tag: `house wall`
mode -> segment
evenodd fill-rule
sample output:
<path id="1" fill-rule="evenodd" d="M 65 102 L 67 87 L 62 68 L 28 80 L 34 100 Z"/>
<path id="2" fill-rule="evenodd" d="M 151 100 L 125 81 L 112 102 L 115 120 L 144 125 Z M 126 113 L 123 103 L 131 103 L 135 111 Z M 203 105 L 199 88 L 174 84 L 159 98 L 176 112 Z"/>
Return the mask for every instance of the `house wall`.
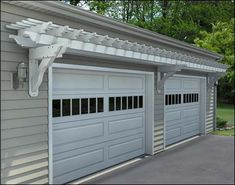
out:
<path id="1" fill-rule="evenodd" d="M 94 31 L 98 33 L 105 34 L 142 43 L 156 45 L 158 44 L 135 37 L 131 38 L 118 30 L 112 33 L 108 30 L 92 27 L 88 25 L 80 24 L 79 21 L 74 22 L 63 18 L 42 13 L 36 11 L 18 7 L 1 2 L 1 78 L 1 163 L 1 182 L 4 184 L 14 184 L 19 183 L 30 184 L 28 183 L 43 184 L 48 183 L 48 91 L 47 74 L 45 74 L 39 93 L 39 97 L 30 97 L 28 94 L 28 84 L 14 91 L 11 86 L 11 73 L 16 71 L 17 64 L 21 62 L 28 62 L 28 50 L 19 46 L 11 39 L 9 39 L 9 34 L 16 34 L 16 32 L 5 28 L 7 24 L 13 23 L 29 17 L 42 20 L 49 21 L 49 20 L 62 25 L 68 25 L 75 28 L 81 28 L 89 31 Z M 65 55 L 62 59 L 57 59 L 56 62 L 69 64 L 91 65 L 95 66 L 150 71 L 155 72 L 155 90 L 157 81 L 157 67 L 145 65 L 130 64 L 123 62 L 116 62 L 105 60 L 99 60 L 92 58 L 86 58 L 82 57 Z M 163 150 L 164 97 L 155 91 L 154 111 L 154 152 L 156 153 Z M 208 116 L 211 115 L 208 108 Z"/>
<path id="2" fill-rule="evenodd" d="M 47 75 L 45 75 L 38 97 L 33 98 L 28 95 L 28 84 L 16 90 L 11 89 L 11 76 L 12 72 L 16 72 L 17 65 L 22 61 L 27 62 L 28 60 L 28 50 L 19 46 L 11 39 L 9 39 L 9 34 L 16 34 L 16 32 L 5 28 L 5 25 L 27 18 L 30 14 L 26 17 L 19 14 L 12 14 L 10 8 L 6 9 L 4 3 L 1 3 L 1 81 L 1 184 L 31 183 L 42 184 L 48 182 L 48 139 L 47 135 L 48 129 L 48 114 Z"/>
<path id="3" fill-rule="evenodd" d="M 164 93 L 160 94 L 158 94 L 156 88 L 157 90 L 157 84 L 158 78 L 157 71 L 156 70 L 155 75 L 154 86 L 155 84 L 154 90 L 155 88 L 154 95 L 155 114 L 154 117 L 154 152 L 155 154 L 164 150 Z"/>
<path id="4" fill-rule="evenodd" d="M 216 96 L 215 92 L 215 88 L 213 85 L 212 87 L 207 89 L 207 100 L 206 117 L 206 133 L 209 133 L 214 130 L 215 117 L 216 113 L 215 110 L 216 112 L 216 100 L 215 96 Z"/>

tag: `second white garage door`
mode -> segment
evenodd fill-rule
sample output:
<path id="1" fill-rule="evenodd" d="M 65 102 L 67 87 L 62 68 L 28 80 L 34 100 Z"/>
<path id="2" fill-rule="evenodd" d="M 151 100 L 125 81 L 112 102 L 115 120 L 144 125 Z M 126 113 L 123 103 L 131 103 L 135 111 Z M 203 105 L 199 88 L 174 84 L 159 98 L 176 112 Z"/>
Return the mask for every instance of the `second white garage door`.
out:
<path id="1" fill-rule="evenodd" d="M 96 71 L 90 71 L 66 69 L 61 69 L 53 68 L 53 98 L 52 103 L 53 111 L 53 183 L 65 183 L 105 168 L 146 153 L 145 152 L 145 76 L 141 74 L 115 73 Z"/>
<path id="2" fill-rule="evenodd" d="M 189 77 L 172 77 L 167 80 L 165 86 L 165 145 L 169 145 L 185 139 L 199 134 L 200 132 L 200 79 Z"/>

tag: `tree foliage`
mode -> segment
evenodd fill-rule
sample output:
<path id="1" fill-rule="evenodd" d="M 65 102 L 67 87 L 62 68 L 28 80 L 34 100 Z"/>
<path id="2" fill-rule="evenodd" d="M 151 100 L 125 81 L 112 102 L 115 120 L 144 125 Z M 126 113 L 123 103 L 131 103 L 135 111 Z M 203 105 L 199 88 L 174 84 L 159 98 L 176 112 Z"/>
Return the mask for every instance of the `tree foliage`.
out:
<path id="1" fill-rule="evenodd" d="M 231 66 L 226 76 L 221 83 L 224 89 L 225 86 L 231 90 L 234 82 L 234 21 L 234 0 L 214 0 L 206 1 L 184 0 L 179 0 L 175 1 L 169 0 L 63 0 L 73 5 L 81 7 L 85 5 L 92 11 L 115 19 L 124 22 L 128 23 L 159 33 L 172 37 L 179 40 L 193 44 L 195 41 L 197 46 L 211 50 L 224 55 L 225 56 L 222 62 L 230 65 Z"/>
<path id="2" fill-rule="evenodd" d="M 235 67 L 234 60 L 234 18 L 233 18 L 228 22 L 219 22 L 215 24 L 212 25 L 212 32 L 202 31 L 200 33 L 200 37 L 194 40 L 197 46 L 216 52 L 225 56 L 221 62 L 229 65 L 230 66 L 227 72 L 225 77 L 221 79 L 219 85 L 220 83 L 219 90 L 220 96 L 224 97 L 228 99 L 234 99 L 234 93 L 231 91 L 234 90 L 234 75 L 235 75 L 234 71 Z"/>

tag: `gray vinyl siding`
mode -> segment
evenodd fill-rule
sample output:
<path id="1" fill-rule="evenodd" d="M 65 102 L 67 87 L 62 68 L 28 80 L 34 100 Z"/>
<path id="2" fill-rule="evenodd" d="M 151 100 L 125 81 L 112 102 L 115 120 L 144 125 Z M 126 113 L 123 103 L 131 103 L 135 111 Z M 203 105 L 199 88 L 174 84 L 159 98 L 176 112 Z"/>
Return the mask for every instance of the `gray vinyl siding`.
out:
<path id="1" fill-rule="evenodd" d="M 212 87 L 207 89 L 207 104 L 206 121 L 206 133 L 210 133 L 214 129 L 215 115 L 215 87 Z"/>
<path id="2" fill-rule="evenodd" d="M 17 184 L 21 183 L 24 184 L 44 184 L 48 183 L 48 105 L 48 95 L 47 75 L 45 75 L 44 80 L 40 89 L 39 97 L 33 98 L 28 95 L 28 83 L 26 83 L 25 87 L 14 90 L 12 89 L 11 78 L 11 74 L 16 71 L 17 64 L 22 61 L 27 62 L 28 60 L 28 50 L 19 46 L 11 39 L 9 39 L 9 34 L 15 34 L 15 32 L 11 30 L 7 30 L 5 27 L 6 24 L 13 23 L 23 18 L 27 18 L 20 15 L 9 16 L 5 9 L 2 9 L 1 16 L 1 184 Z"/>
<path id="3" fill-rule="evenodd" d="M 154 107 L 155 111 L 154 120 L 154 154 L 155 154 L 164 150 L 164 94 L 158 94 L 156 88 L 157 90 L 157 72 L 155 72 L 154 79 L 155 86 L 154 89 L 155 89 L 154 96 Z"/>

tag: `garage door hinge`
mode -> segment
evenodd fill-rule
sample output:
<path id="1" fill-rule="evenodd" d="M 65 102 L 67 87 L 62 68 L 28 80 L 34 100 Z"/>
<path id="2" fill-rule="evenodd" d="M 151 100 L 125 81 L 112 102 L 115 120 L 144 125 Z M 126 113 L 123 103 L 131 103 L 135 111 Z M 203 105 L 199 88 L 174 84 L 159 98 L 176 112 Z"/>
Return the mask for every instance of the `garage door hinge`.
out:
<path id="1" fill-rule="evenodd" d="M 42 82 L 45 71 L 47 70 L 49 66 L 51 66 L 55 59 L 58 58 L 62 57 L 62 56 L 65 52 L 67 48 L 67 46 L 66 46 L 55 44 L 56 45 L 45 46 L 34 48 L 30 48 L 29 51 L 29 95 L 33 97 L 38 96 L 39 90 L 39 88 Z"/>

